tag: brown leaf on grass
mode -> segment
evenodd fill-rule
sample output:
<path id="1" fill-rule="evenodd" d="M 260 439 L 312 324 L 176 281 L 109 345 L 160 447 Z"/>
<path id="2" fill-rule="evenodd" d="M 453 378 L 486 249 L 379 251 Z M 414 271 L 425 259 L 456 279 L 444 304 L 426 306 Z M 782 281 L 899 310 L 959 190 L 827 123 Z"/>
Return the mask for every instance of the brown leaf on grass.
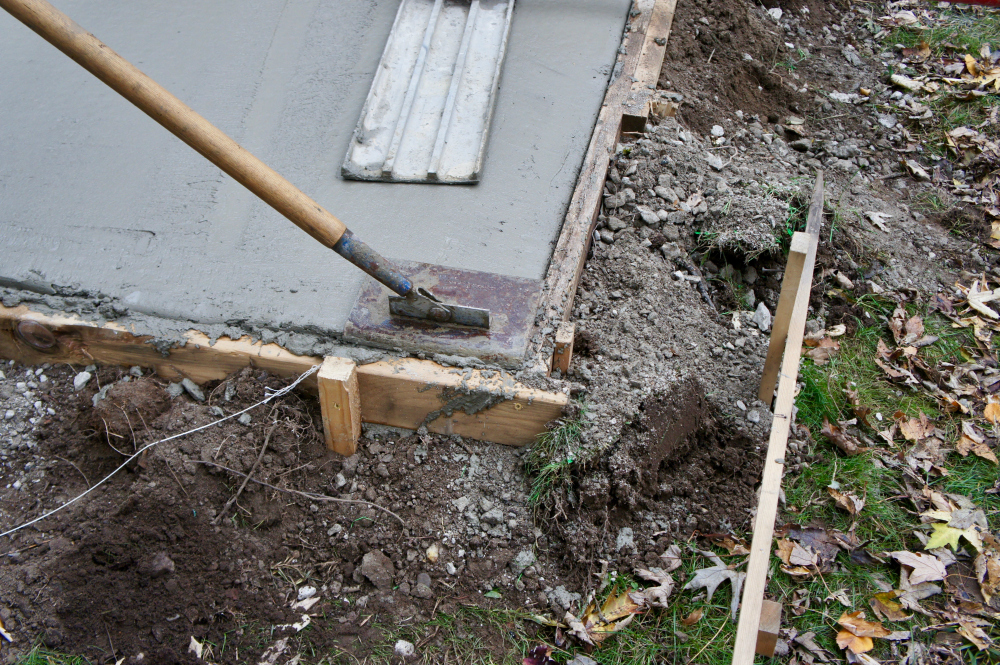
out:
<path id="1" fill-rule="evenodd" d="M 927 42 L 921 42 L 917 47 L 905 48 L 902 49 L 902 54 L 904 58 L 913 63 L 918 63 L 927 60 L 931 55 L 931 51 Z"/>
<path id="2" fill-rule="evenodd" d="M 895 600 L 903 593 L 900 589 L 875 594 L 870 600 L 869 603 L 876 615 L 882 620 L 899 621 L 909 619 L 911 616 L 905 613 L 901 604 Z"/>
<path id="3" fill-rule="evenodd" d="M 803 355 L 813 360 L 815 364 L 821 366 L 827 364 L 829 361 L 840 349 L 839 343 L 829 337 L 825 337 L 814 346 L 803 353 Z"/>
<path id="4" fill-rule="evenodd" d="M 846 454 L 852 456 L 865 452 L 867 448 L 863 446 L 853 437 L 847 434 L 841 426 L 831 424 L 824 416 L 823 426 L 821 432 L 828 440 L 840 449 Z"/>
<path id="5" fill-rule="evenodd" d="M 869 621 L 865 619 L 864 611 L 860 610 L 850 613 L 844 612 L 838 620 L 839 625 L 860 637 L 884 638 L 892 632 L 883 627 L 881 623 Z"/>
<path id="6" fill-rule="evenodd" d="M 705 534 L 704 537 L 715 545 L 722 547 L 731 555 L 748 555 L 750 552 L 744 540 L 730 534 L 713 533 L 709 534 Z"/>
<path id="7" fill-rule="evenodd" d="M 865 504 L 864 499 L 858 497 L 852 493 L 848 492 L 842 492 L 832 487 L 827 487 L 828 492 L 835 502 L 837 506 L 841 508 L 853 516 L 857 516 L 863 508 Z"/>
<path id="8" fill-rule="evenodd" d="M 814 631 L 810 631 L 805 633 L 798 635 L 793 638 L 794 643 L 801 646 L 809 652 L 809 654 L 822 662 L 830 662 L 829 657 L 830 653 L 818 645 L 814 639 L 816 635 Z"/>
<path id="9" fill-rule="evenodd" d="M 704 611 L 701 609 L 697 609 L 692 611 L 689 615 L 681 620 L 681 623 L 685 626 L 691 626 L 697 623 L 703 617 Z"/>
<path id="10" fill-rule="evenodd" d="M 1000 404 L 996 400 L 991 398 L 984 408 L 984 416 L 991 424 L 996 425 L 1000 422 Z"/>
<path id="11" fill-rule="evenodd" d="M 674 582 L 672 576 L 662 568 L 655 567 L 648 569 L 636 569 L 635 572 L 638 577 L 644 580 L 654 582 L 657 586 L 650 587 L 631 594 L 632 600 L 641 605 L 645 604 L 651 607 L 664 609 L 668 608 L 668 600 L 674 588 Z"/>
<path id="12" fill-rule="evenodd" d="M 897 560 L 902 566 L 906 566 L 909 570 L 908 580 L 912 586 L 926 582 L 943 580 L 947 574 L 944 564 L 936 557 L 930 554 L 916 553 L 905 551 L 895 551 L 889 553 L 891 557 Z"/>
<path id="13" fill-rule="evenodd" d="M 957 632 L 976 646 L 979 651 L 983 651 L 989 648 L 993 645 L 993 641 L 985 631 L 974 623 L 969 620 L 958 620 L 959 626 Z"/>
<path id="14" fill-rule="evenodd" d="M 593 601 L 589 604 L 580 620 L 568 612 L 564 620 L 569 625 L 571 634 L 584 643 L 596 646 L 608 637 L 624 628 L 634 619 L 635 615 L 645 610 L 645 603 L 636 601 L 632 594 L 626 591 L 616 594 L 609 595 L 599 610 Z M 639 601 L 644 601 L 645 598 L 640 597 Z"/>
<path id="15" fill-rule="evenodd" d="M 906 419 L 905 416 L 896 420 L 899 424 L 899 430 L 903 435 L 905 439 L 912 441 L 919 441 L 928 437 L 932 434 L 934 427 L 925 414 L 921 412 L 920 417 Z"/>
<path id="16" fill-rule="evenodd" d="M 664 562 L 661 567 L 666 572 L 672 572 L 682 565 L 681 551 L 679 546 L 675 543 L 674 543 L 665 550 L 659 557 Z"/>
<path id="17" fill-rule="evenodd" d="M 980 73 L 980 69 L 976 60 L 972 55 L 966 54 L 964 58 L 965 64 L 968 72 L 974 76 L 978 76 Z"/>
<path id="18" fill-rule="evenodd" d="M 902 341 L 902 345 L 909 345 L 913 344 L 922 338 L 924 334 L 924 325 L 922 319 L 919 315 L 915 315 L 905 321 L 904 328 L 904 335 Z"/>
<path id="19" fill-rule="evenodd" d="M 995 464 L 998 464 L 998 460 L 994 452 L 983 442 L 977 442 L 963 433 L 956 444 L 956 451 L 964 457 L 971 453 L 979 457 L 990 461 Z"/>
<path id="20" fill-rule="evenodd" d="M 907 316 L 905 309 L 898 303 L 888 323 L 890 330 L 897 345 L 900 345 L 904 335 L 904 328 Z"/>
<path id="21" fill-rule="evenodd" d="M 874 648 L 874 643 L 871 637 L 862 636 L 858 636 L 846 629 L 838 631 L 836 639 L 837 645 L 842 649 L 849 651 L 853 654 L 858 654 L 866 652 Z"/>
<path id="22" fill-rule="evenodd" d="M 989 532 L 985 532 L 982 537 L 984 547 L 983 552 L 976 557 L 974 565 L 981 592 L 987 605 L 996 609 L 1000 609 L 1000 541 Z"/>

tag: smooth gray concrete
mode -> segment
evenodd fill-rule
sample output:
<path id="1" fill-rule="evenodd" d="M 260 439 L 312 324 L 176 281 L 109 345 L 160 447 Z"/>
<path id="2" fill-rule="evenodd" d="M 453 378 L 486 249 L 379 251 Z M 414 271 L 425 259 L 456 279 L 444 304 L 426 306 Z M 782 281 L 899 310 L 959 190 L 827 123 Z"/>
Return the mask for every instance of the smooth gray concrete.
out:
<path id="1" fill-rule="evenodd" d="M 355 233 L 386 256 L 539 279 L 543 276 L 614 62 L 630 0 L 518 0 L 482 180 L 472 187 L 345 181 L 338 173 L 398 6 L 398 0 L 146 0 L 142 2 L 57 0 L 59 7 L 346 222 Z M 46 42 L 0 10 L 0 284 L 113 296 L 137 313 L 204 324 L 235 323 L 248 329 L 342 330 L 364 276 L 340 257 L 326 250 Z"/>

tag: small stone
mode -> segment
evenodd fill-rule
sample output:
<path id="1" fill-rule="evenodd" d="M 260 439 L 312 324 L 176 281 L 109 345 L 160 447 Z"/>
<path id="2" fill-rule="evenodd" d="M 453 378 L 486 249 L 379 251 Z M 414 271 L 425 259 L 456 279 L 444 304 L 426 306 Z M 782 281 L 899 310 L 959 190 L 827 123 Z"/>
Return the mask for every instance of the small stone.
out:
<path id="1" fill-rule="evenodd" d="M 678 200 L 678 198 L 674 190 L 668 187 L 658 186 L 654 188 L 654 193 L 660 198 L 672 202 Z"/>
<path id="2" fill-rule="evenodd" d="M 406 659 L 412 657 L 415 653 L 415 646 L 411 642 L 404 640 L 398 640 L 394 647 L 394 652 L 396 656 Z"/>
<path id="3" fill-rule="evenodd" d="M 457 569 L 455 565 L 451 562 L 447 562 L 445 568 L 448 575 L 454 575 L 457 573 Z"/>
<path id="4" fill-rule="evenodd" d="M 185 377 L 181 382 L 181 385 L 190 396 L 197 401 L 201 402 L 205 401 L 205 397 L 200 387 L 191 380 Z"/>
<path id="5" fill-rule="evenodd" d="M 724 163 L 721 157 L 713 153 L 706 153 L 705 160 L 711 167 L 717 171 L 721 171 L 724 167 Z"/>
<path id="6" fill-rule="evenodd" d="M 168 394 L 171 398 L 175 398 L 180 396 L 185 391 L 181 383 L 170 383 L 166 390 Z"/>
<path id="7" fill-rule="evenodd" d="M 510 567 L 514 575 L 519 575 L 528 567 L 534 564 L 537 560 L 535 555 L 531 550 L 527 549 L 518 553 L 510 562 Z"/>
<path id="8" fill-rule="evenodd" d="M 421 583 L 417 583 L 411 590 L 411 594 L 415 597 L 424 599 L 428 599 L 433 597 L 433 593 L 430 587 Z"/>
<path id="9" fill-rule="evenodd" d="M 747 407 L 745 403 L 741 400 L 737 400 L 736 405 L 740 410 L 745 411 L 747 410 Z"/>
<path id="10" fill-rule="evenodd" d="M 464 512 L 471 502 L 471 501 L 466 495 L 452 501 L 453 504 L 459 512 Z"/>
<path id="11" fill-rule="evenodd" d="M 760 422 L 760 413 L 756 410 L 752 410 L 748 412 L 746 417 L 749 422 L 756 423 Z"/>
<path id="12" fill-rule="evenodd" d="M 756 270 L 753 266 L 749 266 L 744 272 L 743 279 L 746 284 L 752 285 L 756 282 L 758 278 L 758 274 Z"/>
<path id="13" fill-rule="evenodd" d="M 503 522 L 504 518 L 503 512 L 499 508 L 495 508 L 481 515 L 481 521 L 492 526 L 495 526 Z"/>
<path id="14" fill-rule="evenodd" d="M 316 587 L 307 585 L 299 588 L 297 594 L 297 599 L 301 601 L 314 597 L 317 591 Z"/>
<path id="15" fill-rule="evenodd" d="M 644 223 L 651 226 L 658 225 L 660 221 L 659 216 L 651 209 L 645 206 L 637 206 L 637 209 Z"/>
<path id="16" fill-rule="evenodd" d="M 418 585 L 422 585 L 427 587 L 431 586 L 432 582 L 431 578 L 429 574 L 425 572 L 422 572 L 418 574 L 416 582 Z"/>
<path id="17" fill-rule="evenodd" d="M 625 222 L 619 218 L 613 216 L 609 216 L 605 222 L 608 229 L 612 232 L 616 232 L 620 230 L 624 229 L 629 225 Z"/>
<path id="18" fill-rule="evenodd" d="M 129 371 L 129 374 L 133 376 L 138 378 L 143 376 L 143 371 L 141 367 L 137 366 L 132 366 Z"/>
<path id="19" fill-rule="evenodd" d="M 624 549 L 634 550 L 636 547 L 634 541 L 634 533 L 632 529 L 628 527 L 623 527 L 619 532 L 616 539 L 616 551 L 620 551 Z"/>
<path id="20" fill-rule="evenodd" d="M 360 568 L 361 574 L 366 578 L 381 591 L 386 591 L 391 588 L 393 572 L 394 568 L 391 560 L 379 550 L 373 550 L 364 555 Z"/>
<path id="21" fill-rule="evenodd" d="M 715 137 L 720 137 L 724 136 L 725 132 L 724 128 L 719 125 L 714 125 L 711 129 L 711 135 Z"/>
<path id="22" fill-rule="evenodd" d="M 664 187 L 671 187 L 671 178 L 669 174 L 664 173 L 659 175 L 657 181 L 659 186 Z"/>
<path id="23" fill-rule="evenodd" d="M 811 149 L 812 145 L 812 141 L 806 138 L 803 138 L 792 141 L 788 144 L 790 148 L 799 152 L 806 152 Z"/>
<path id="24" fill-rule="evenodd" d="M 240 415 L 237 420 L 241 424 L 248 427 L 251 423 L 251 417 L 249 413 L 245 413 Z"/>
<path id="25" fill-rule="evenodd" d="M 481 509 L 485 512 L 492 510 L 494 506 L 493 502 L 487 498 L 483 497 L 480 500 L 479 504 Z"/>
<path id="26" fill-rule="evenodd" d="M 582 598 L 581 594 L 568 591 L 564 586 L 559 586 L 554 589 L 548 591 L 547 595 L 549 603 L 554 606 L 570 612 Z"/>
<path id="27" fill-rule="evenodd" d="M 92 377 L 92 373 L 85 371 L 79 373 L 74 377 L 73 384 L 75 391 L 80 391 L 85 387 Z"/>
<path id="28" fill-rule="evenodd" d="M 385 464 L 380 463 L 375 470 L 377 475 L 383 478 L 388 478 L 390 474 L 388 469 Z"/>
<path id="29" fill-rule="evenodd" d="M 752 319 L 752 323 L 757 326 L 759 330 L 766 333 L 770 330 L 771 322 L 771 314 L 762 300 L 758 305 Z"/>
<path id="30" fill-rule="evenodd" d="M 7 409 L 4 415 L 5 420 L 10 420 L 14 418 L 16 414 L 14 410 L 10 409 Z"/>

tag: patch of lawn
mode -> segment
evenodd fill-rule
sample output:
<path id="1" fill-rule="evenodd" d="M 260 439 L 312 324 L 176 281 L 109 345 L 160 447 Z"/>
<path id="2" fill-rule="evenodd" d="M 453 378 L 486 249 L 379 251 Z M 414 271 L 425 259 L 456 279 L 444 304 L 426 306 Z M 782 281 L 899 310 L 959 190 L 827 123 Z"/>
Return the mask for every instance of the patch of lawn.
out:
<path id="1" fill-rule="evenodd" d="M 89 665 L 90 661 L 81 657 L 64 654 L 39 647 L 35 647 L 28 655 L 17 661 L 17 665 Z"/>

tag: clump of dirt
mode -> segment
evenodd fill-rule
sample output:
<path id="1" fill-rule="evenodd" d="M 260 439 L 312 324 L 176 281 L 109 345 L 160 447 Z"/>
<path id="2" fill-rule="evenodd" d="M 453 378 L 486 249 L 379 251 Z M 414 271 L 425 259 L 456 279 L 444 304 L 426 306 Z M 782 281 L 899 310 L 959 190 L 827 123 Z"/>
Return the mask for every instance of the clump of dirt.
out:
<path id="1" fill-rule="evenodd" d="M 97 404 L 93 411 L 94 427 L 105 434 L 109 443 L 116 448 L 127 442 L 130 449 L 137 432 L 141 433 L 148 429 L 150 423 L 169 407 L 170 397 L 164 389 L 148 378 L 140 378 L 134 381 L 119 383 L 110 386 L 105 395 Z"/>

